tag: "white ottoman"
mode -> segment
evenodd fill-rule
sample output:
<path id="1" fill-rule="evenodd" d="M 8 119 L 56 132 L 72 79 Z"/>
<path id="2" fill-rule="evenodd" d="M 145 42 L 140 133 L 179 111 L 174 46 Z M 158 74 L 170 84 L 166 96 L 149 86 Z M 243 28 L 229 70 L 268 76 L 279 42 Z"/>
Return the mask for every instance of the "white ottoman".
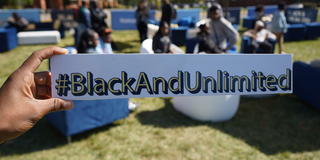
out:
<path id="1" fill-rule="evenodd" d="M 18 38 L 18 43 L 19 45 L 30 44 L 55 44 L 59 43 L 61 38 L 60 37 L 60 33 L 57 31 L 31 31 L 29 32 L 19 32 L 17 36 Z"/>
<path id="2" fill-rule="evenodd" d="M 140 52 L 140 53 L 145 54 L 154 54 L 154 52 L 152 48 L 153 39 L 151 38 L 144 40 L 141 45 Z M 174 54 L 185 54 L 183 50 L 177 46 L 173 44 L 171 44 L 170 48 L 171 52 L 172 50 Z"/>
<path id="3" fill-rule="evenodd" d="M 144 40 L 141 45 L 140 52 L 140 53 L 145 54 L 154 54 L 154 52 L 152 48 L 153 39 L 151 38 Z"/>
<path id="4" fill-rule="evenodd" d="M 152 39 L 155 34 L 156 34 L 159 29 L 159 26 L 152 24 L 148 24 L 148 33 L 147 34 L 148 38 L 151 38 Z"/>
<path id="5" fill-rule="evenodd" d="M 178 111 L 191 118 L 196 120 L 203 121 L 220 122 L 230 120 L 236 113 L 238 109 L 240 100 L 240 96 L 238 95 L 222 95 L 220 96 L 202 96 L 188 97 L 190 96 L 182 97 L 175 97 L 172 99 L 173 107 Z"/>

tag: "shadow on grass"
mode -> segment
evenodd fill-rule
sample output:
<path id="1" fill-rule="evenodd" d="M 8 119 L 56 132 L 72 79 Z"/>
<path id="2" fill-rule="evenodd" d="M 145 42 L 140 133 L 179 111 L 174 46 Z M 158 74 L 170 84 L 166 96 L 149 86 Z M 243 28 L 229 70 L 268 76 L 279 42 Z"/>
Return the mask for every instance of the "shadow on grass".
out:
<path id="1" fill-rule="evenodd" d="M 37 124 L 37 125 L 25 134 L 18 138 L 0 145 L 0 157 L 21 154 L 29 153 L 44 150 L 51 149 L 68 144 L 66 137 L 61 134 L 44 119 L 41 119 Z M 118 126 L 115 124 L 110 124 L 94 129 L 72 136 L 72 142 L 80 141 L 86 139 L 92 135 L 101 132 L 108 130 L 112 127 Z"/>
<path id="2" fill-rule="evenodd" d="M 50 149 L 67 143 L 66 139 L 62 136 L 60 136 L 58 132 L 53 128 L 49 126 L 46 120 L 40 120 L 36 126 L 30 130 L 25 134 L 18 138 L 1 145 L 0 146 L 0 155 L 3 156 L 7 156 L 17 154 L 27 153 L 40 150 Z"/>
<path id="3" fill-rule="evenodd" d="M 242 98 L 240 104 L 239 110 L 234 118 L 229 121 L 221 123 L 203 123 L 192 120 L 175 111 L 174 110 L 169 100 L 166 100 L 166 106 L 156 111 L 148 111 L 139 113 L 137 117 L 142 124 L 165 128 L 179 127 L 183 126 L 187 127 L 189 126 L 206 125 L 219 130 L 236 138 L 244 140 L 248 144 L 258 149 L 262 152 L 269 155 L 276 154 L 282 152 L 299 152 L 319 150 L 320 148 L 320 141 L 319 137 L 320 129 L 320 112 L 303 103 L 294 96 L 287 95 L 285 96 L 278 96 L 269 98 L 261 99 Z"/>
<path id="4" fill-rule="evenodd" d="M 112 48 L 115 48 L 116 51 L 120 51 L 132 48 L 133 48 L 137 45 L 135 45 L 127 42 L 115 41 L 114 42 L 115 47 Z"/>

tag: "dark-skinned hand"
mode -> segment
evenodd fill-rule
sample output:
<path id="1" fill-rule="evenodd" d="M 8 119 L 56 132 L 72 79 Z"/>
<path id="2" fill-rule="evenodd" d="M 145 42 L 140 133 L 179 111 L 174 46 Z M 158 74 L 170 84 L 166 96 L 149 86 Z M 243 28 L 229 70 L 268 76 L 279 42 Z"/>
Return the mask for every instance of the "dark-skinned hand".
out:
<path id="1" fill-rule="evenodd" d="M 67 50 L 57 47 L 50 47 L 35 52 L 15 71 L 8 78 L 0 89 L 0 143 L 18 137 L 30 129 L 44 116 L 48 113 L 56 111 L 68 110 L 72 108 L 72 103 L 73 102 L 51 97 L 51 72 L 42 72 L 34 73 L 43 60 L 47 59 L 54 55 L 62 54 L 66 54 Z"/>

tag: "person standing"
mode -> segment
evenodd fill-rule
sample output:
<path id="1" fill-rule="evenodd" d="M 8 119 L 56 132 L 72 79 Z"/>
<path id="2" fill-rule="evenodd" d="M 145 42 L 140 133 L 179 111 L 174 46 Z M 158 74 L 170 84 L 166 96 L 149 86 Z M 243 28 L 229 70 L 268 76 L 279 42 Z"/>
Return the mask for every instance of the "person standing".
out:
<path id="1" fill-rule="evenodd" d="M 92 25 L 91 20 L 91 14 L 89 9 L 84 5 L 83 4 L 79 10 L 79 14 L 78 12 L 79 16 L 78 21 L 80 25 L 82 25 L 86 28 L 90 28 L 92 27 L 91 23 Z"/>
<path id="2" fill-rule="evenodd" d="M 162 11 L 161 22 L 166 22 L 169 26 L 169 28 L 171 24 L 171 20 L 175 18 L 176 18 L 176 11 L 170 2 L 170 0 L 162 0 Z"/>
<path id="3" fill-rule="evenodd" d="M 146 38 L 147 40 L 148 24 L 149 16 L 149 12 L 148 5 L 146 0 L 141 0 L 138 5 L 138 7 L 135 14 L 136 18 L 136 22 L 137 28 L 139 32 L 140 42 L 142 43 Z"/>
<path id="4" fill-rule="evenodd" d="M 103 9 L 98 7 L 98 2 L 96 1 L 91 1 L 90 3 L 90 7 L 91 21 L 92 29 L 94 29 L 100 36 L 103 32 L 103 29 L 108 27 L 106 21 L 105 21 L 107 17 L 106 13 L 104 13 Z"/>
<path id="5" fill-rule="evenodd" d="M 217 3 L 214 3 L 208 12 L 209 22 L 209 30 L 210 36 L 214 43 L 216 49 L 225 52 L 232 48 L 236 43 L 238 39 L 239 35 L 239 34 L 228 20 L 225 19 L 222 14 L 223 13 L 221 5 Z"/>
<path id="6" fill-rule="evenodd" d="M 283 47 L 284 35 L 287 31 L 288 26 L 285 15 L 285 5 L 284 3 L 280 3 L 278 6 L 278 11 L 275 12 L 272 19 L 271 24 L 271 31 L 276 35 L 278 44 L 279 54 L 284 53 L 283 51 Z"/>

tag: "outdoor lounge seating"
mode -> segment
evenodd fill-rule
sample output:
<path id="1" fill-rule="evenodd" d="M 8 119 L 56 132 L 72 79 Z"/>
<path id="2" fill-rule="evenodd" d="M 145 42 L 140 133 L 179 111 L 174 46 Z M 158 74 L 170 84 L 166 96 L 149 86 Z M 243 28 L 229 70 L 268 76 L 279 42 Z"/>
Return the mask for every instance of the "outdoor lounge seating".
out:
<path id="1" fill-rule="evenodd" d="M 17 42 L 16 29 L 14 28 L 0 28 L 0 52 L 3 52 L 8 51 L 12 49 L 16 48 L 17 44 Z"/>
<path id="2" fill-rule="evenodd" d="M 147 54 L 154 54 L 154 52 L 152 48 L 152 41 L 153 43 L 152 39 L 147 39 L 143 41 L 141 45 L 140 52 L 140 53 Z"/>
<path id="3" fill-rule="evenodd" d="M 304 101 L 316 108 L 320 110 L 320 93 L 319 95 L 320 86 L 319 81 L 320 83 L 320 68 L 315 67 L 309 64 L 307 64 L 303 62 L 294 62 L 293 67 L 293 91 L 295 95 L 296 95 Z"/>
<path id="4" fill-rule="evenodd" d="M 57 31 L 33 31 L 29 32 L 19 32 L 18 35 L 18 42 L 20 45 L 31 44 L 56 44 L 60 42 L 60 33 Z"/>
<path id="5" fill-rule="evenodd" d="M 298 41 L 303 40 L 305 39 L 306 27 L 304 24 L 291 24 L 288 26 L 288 30 L 286 34 L 285 32 L 284 39 L 286 41 Z"/>
<path id="6" fill-rule="evenodd" d="M 243 36 L 242 39 L 240 53 L 249 53 L 251 52 L 249 46 L 250 45 L 252 40 L 251 38 L 247 36 Z M 275 48 L 276 40 L 272 39 L 268 39 L 269 42 L 273 45 L 273 49 L 272 49 L 274 53 Z M 266 52 L 262 49 L 258 49 L 257 52 L 258 53 L 264 53 Z"/>
<path id="7" fill-rule="evenodd" d="M 249 29 L 253 29 L 255 24 L 256 19 L 253 17 L 245 17 L 243 20 L 243 27 Z"/>
<path id="8" fill-rule="evenodd" d="M 172 28 L 171 31 L 171 37 L 170 35 L 173 44 L 178 45 L 176 46 L 180 46 L 185 45 L 186 37 L 188 29 L 187 27 L 180 27 L 178 28 Z"/>
<path id="9" fill-rule="evenodd" d="M 240 96 L 238 95 L 223 95 L 221 96 L 205 96 L 187 97 L 189 96 L 183 97 L 174 97 L 172 101 L 173 105 L 173 106 L 176 110 L 193 119 L 201 121 L 205 121 L 218 122 L 225 121 L 229 120 L 234 116 L 238 109 L 240 100 Z"/>
<path id="10" fill-rule="evenodd" d="M 315 39 L 319 37 L 320 37 L 320 23 L 307 23 L 306 25 L 306 29 L 305 38 L 310 40 L 311 39 Z"/>
<path id="11" fill-rule="evenodd" d="M 128 104 L 128 99 L 114 99 L 110 100 L 106 100 L 84 101 L 74 101 L 74 109 L 67 111 L 63 111 L 52 113 L 46 116 L 47 120 L 61 133 L 65 136 L 71 136 L 82 132 L 109 124 L 117 120 L 127 117 L 129 113 Z"/>

